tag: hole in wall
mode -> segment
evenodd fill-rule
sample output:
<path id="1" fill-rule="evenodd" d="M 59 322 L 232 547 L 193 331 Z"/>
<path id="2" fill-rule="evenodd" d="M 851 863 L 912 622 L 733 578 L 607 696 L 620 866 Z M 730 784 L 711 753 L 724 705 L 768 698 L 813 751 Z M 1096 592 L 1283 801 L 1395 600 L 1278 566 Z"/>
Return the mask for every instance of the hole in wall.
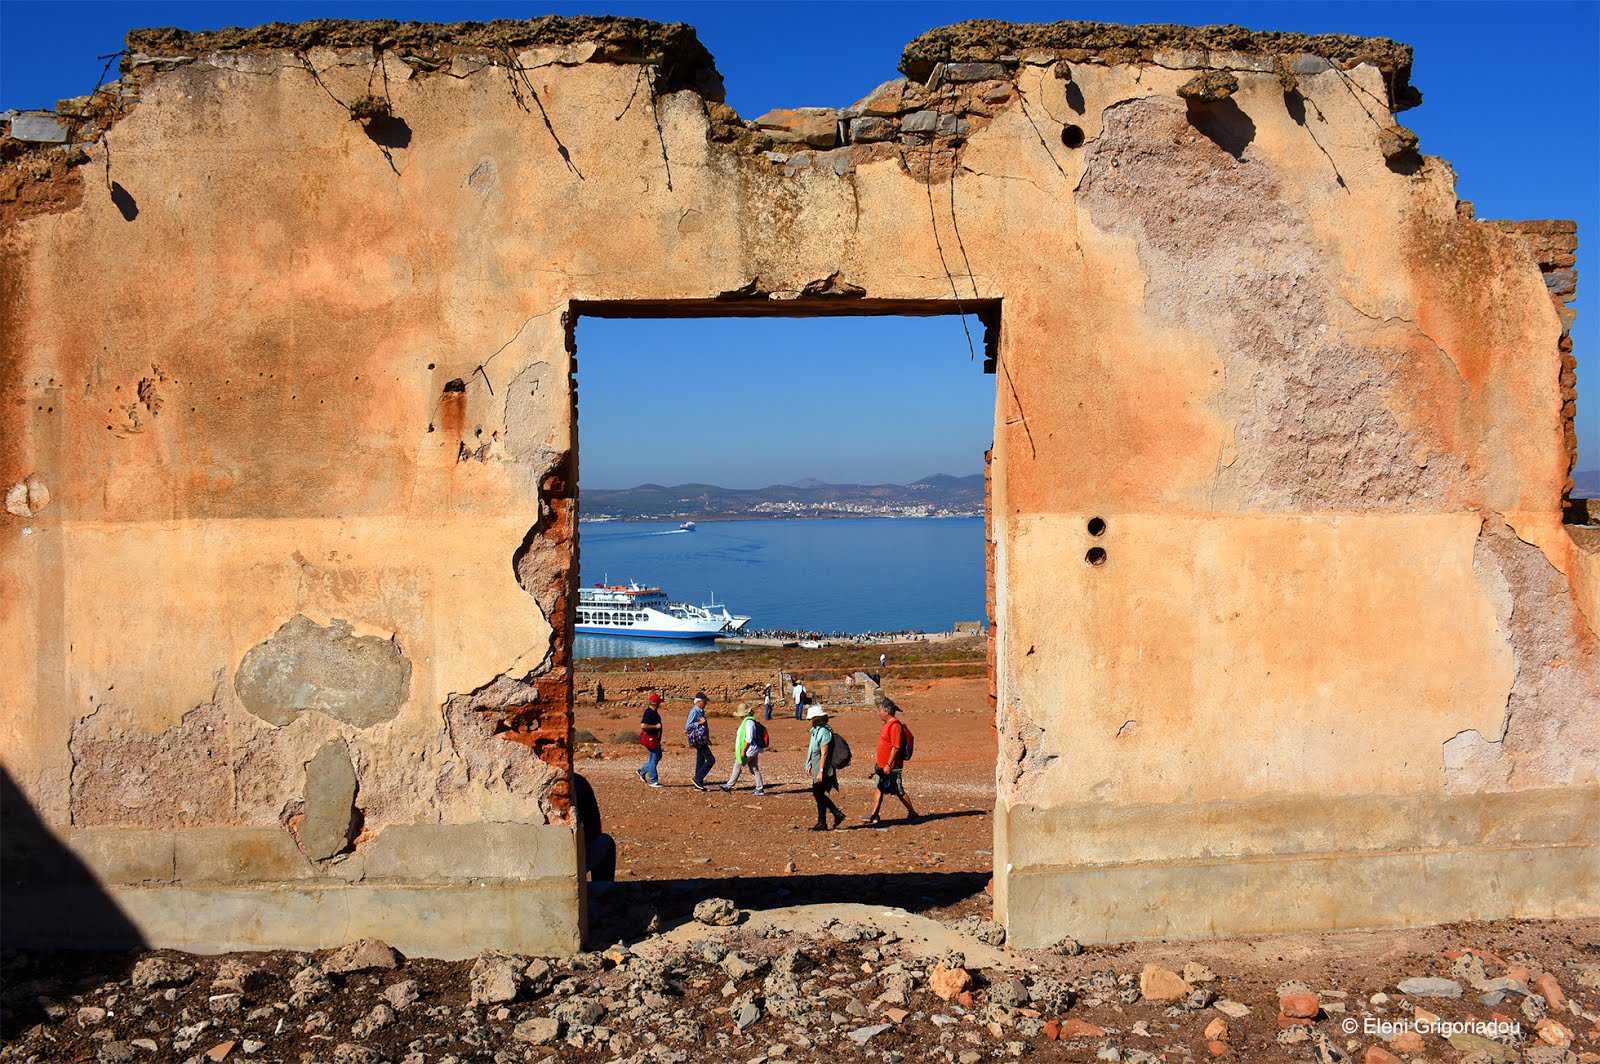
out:
<path id="1" fill-rule="evenodd" d="M 1085 561 L 1092 566 L 1098 566 L 1103 564 L 1108 559 L 1107 551 L 1101 547 L 1093 547 L 1085 554 Z"/>
<path id="2" fill-rule="evenodd" d="M 668 736 L 676 746 L 700 667 L 668 654 L 626 661 L 593 630 L 599 625 L 640 627 L 636 608 L 600 610 L 594 591 L 634 582 L 695 606 L 716 603 L 773 632 L 772 645 L 749 647 L 750 666 L 726 666 L 709 687 L 714 764 L 704 781 L 714 787 L 728 781 L 733 765 L 727 751 L 739 702 L 761 706 L 763 685 L 772 684 L 771 760 L 762 764 L 769 787 L 803 761 L 809 726 L 785 711 L 799 677 L 814 702 L 833 708 L 844 735 L 876 735 L 881 725 L 865 694 L 880 685 L 917 720 L 930 720 L 938 698 L 975 728 L 966 763 L 981 788 L 995 776 L 985 644 L 957 653 L 941 640 L 855 645 L 834 631 L 901 632 L 915 625 L 936 636 L 957 621 L 982 619 L 985 564 L 980 453 L 994 436 L 995 381 L 976 354 L 998 341 L 997 305 L 964 326 L 950 303 L 878 306 L 864 299 L 820 313 L 795 299 L 781 313 L 758 306 L 575 304 L 572 322 L 580 507 L 573 627 L 583 627 L 573 653 L 574 724 L 617 746 L 617 759 L 575 763 L 594 789 L 604 830 L 616 841 L 618 886 L 591 918 L 609 935 L 632 890 L 659 900 L 663 884 L 716 879 L 715 886 L 664 895 L 690 904 L 712 893 L 768 891 L 760 906 L 818 899 L 910 896 L 931 909 L 953 904 L 992 872 L 987 802 L 912 793 L 911 800 L 948 856 L 935 861 L 899 836 L 839 833 L 839 851 L 819 856 L 801 846 L 746 848 L 706 840 L 668 852 L 648 842 L 663 813 L 638 814 L 639 722 L 648 693 L 662 694 Z M 895 563 L 941 550 L 948 536 L 974 579 L 963 603 L 900 616 L 928 594 L 928 565 L 894 576 Z M 695 760 L 669 748 L 652 801 L 693 816 Z M 753 803 L 737 824 L 758 824 L 772 836 L 815 819 L 807 792 L 788 804 Z M 904 405 L 909 419 L 940 426 L 932 438 L 960 451 L 948 458 L 932 444 L 917 445 L 900 470 L 890 456 L 915 437 L 892 408 Z M 976 505 L 946 512 L 945 494 L 966 490 Z M 671 648 L 669 639 L 640 639 L 638 649 Z M 893 797 L 885 799 L 885 821 L 904 815 Z M 859 320 L 738 321 L 755 317 Z M 735 785 L 745 796 L 752 782 L 746 771 Z M 826 565 L 807 563 L 806 551 L 826 556 Z M 942 325 L 937 343 L 920 327 Z M 812 511 L 828 520 L 786 520 Z M 829 612 L 848 600 L 849 615 Z"/>
<path id="3" fill-rule="evenodd" d="M 1064 125 L 1061 135 L 1062 143 L 1067 147 L 1073 149 L 1081 147 L 1085 141 L 1085 134 L 1082 128 L 1073 124 Z"/>
<path id="4" fill-rule="evenodd" d="M 1091 536 L 1099 536 L 1103 535 L 1106 529 L 1106 523 L 1104 519 L 1099 517 L 1093 517 L 1087 523 L 1087 530 Z"/>
<path id="5" fill-rule="evenodd" d="M 464 393 L 466 389 L 464 380 L 460 378 L 456 378 L 445 383 L 443 390 L 446 393 Z"/>

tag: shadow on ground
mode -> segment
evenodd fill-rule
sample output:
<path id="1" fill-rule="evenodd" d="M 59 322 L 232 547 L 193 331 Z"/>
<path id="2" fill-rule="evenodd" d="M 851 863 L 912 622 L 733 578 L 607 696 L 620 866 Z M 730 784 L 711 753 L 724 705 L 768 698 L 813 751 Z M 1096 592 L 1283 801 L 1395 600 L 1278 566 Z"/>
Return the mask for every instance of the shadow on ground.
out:
<path id="1" fill-rule="evenodd" d="M 967 915 L 969 911 L 987 911 L 989 872 L 893 872 L 865 874 L 829 874 L 658 881 L 632 881 L 591 885 L 588 946 L 596 948 L 666 930 L 691 920 L 695 904 L 708 898 L 728 898 L 743 909 L 759 910 L 832 903 L 882 904 L 940 918 Z"/>

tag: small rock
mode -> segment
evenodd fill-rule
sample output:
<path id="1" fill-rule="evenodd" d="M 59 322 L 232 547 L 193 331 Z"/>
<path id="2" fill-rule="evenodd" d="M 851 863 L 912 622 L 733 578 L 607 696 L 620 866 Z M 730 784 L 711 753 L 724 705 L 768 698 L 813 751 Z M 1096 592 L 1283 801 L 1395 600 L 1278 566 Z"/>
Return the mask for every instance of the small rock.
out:
<path id="1" fill-rule="evenodd" d="M 1008 77 L 1007 67 L 999 63 L 989 62 L 949 62 L 941 65 L 940 69 L 943 81 L 957 83 L 970 83 L 974 82 L 1002 80 Z"/>
<path id="2" fill-rule="evenodd" d="M 393 1023 L 396 1017 L 395 1010 L 386 1003 L 379 1003 L 365 1016 L 352 1025 L 352 1033 L 355 1038 L 365 1039 Z"/>
<path id="3" fill-rule="evenodd" d="M 893 1023 L 898 1024 L 902 1023 L 910 1014 L 907 1010 L 900 1008 L 889 1008 L 884 1011 L 884 1016 Z"/>
<path id="4" fill-rule="evenodd" d="M 1082 945 L 1074 938 L 1069 935 L 1060 940 L 1052 947 L 1052 951 L 1063 956 L 1072 957 L 1081 955 L 1083 951 Z"/>
<path id="5" fill-rule="evenodd" d="M 1389 1052 L 1377 1046 L 1368 1046 L 1363 1058 L 1363 1064 L 1403 1064 L 1400 1058 Z"/>
<path id="6" fill-rule="evenodd" d="M 333 992 L 334 985 L 321 968 L 313 964 L 301 969 L 290 981 L 291 990 L 296 994 L 312 1000 L 327 996 Z"/>
<path id="7" fill-rule="evenodd" d="M 126 1041 L 114 1040 L 103 1044 L 98 1051 L 97 1058 L 100 1064 L 129 1064 L 138 1059 L 138 1052 L 132 1044 Z"/>
<path id="8" fill-rule="evenodd" d="M 1397 988 L 1401 993 L 1413 996 L 1456 999 L 1461 998 L 1463 991 L 1462 985 L 1454 980 L 1434 977 L 1416 977 L 1402 980 L 1397 984 Z"/>
<path id="9" fill-rule="evenodd" d="M 1233 1019 L 1241 1019 L 1251 1014 L 1251 1010 L 1247 1005 L 1231 1000 L 1223 999 L 1216 1001 L 1213 1005 L 1214 1009 Z"/>
<path id="10" fill-rule="evenodd" d="M 892 140 L 898 132 L 897 124 L 889 118 L 875 117 L 854 118 L 849 124 L 850 140 L 854 143 L 866 143 Z"/>
<path id="11" fill-rule="evenodd" d="M 943 1001 L 950 1001 L 969 989 L 972 984 L 972 975 L 965 968 L 948 968 L 940 964 L 934 968 L 928 979 L 929 989 Z"/>
<path id="12" fill-rule="evenodd" d="M 562 1035 L 562 1029 L 560 1021 L 552 1017 L 532 1017 L 521 1022 L 514 1027 L 512 1034 L 517 1041 L 536 1045 L 540 1045 L 555 1041 Z"/>
<path id="13" fill-rule="evenodd" d="M 753 1001 L 747 1000 L 736 1009 L 733 1016 L 735 1027 L 741 1031 L 755 1023 L 760 1017 L 760 1010 Z M 860 1003 L 852 1001 L 852 1005 Z"/>
<path id="14" fill-rule="evenodd" d="M 1183 980 L 1191 984 L 1214 982 L 1217 977 L 1213 971 L 1205 965 L 1197 962 L 1190 961 L 1185 963 L 1182 974 Z"/>
<path id="15" fill-rule="evenodd" d="M 1392 160 L 1416 153 L 1419 142 L 1416 132 L 1398 125 L 1390 125 L 1379 130 L 1378 139 L 1380 150 L 1385 159 Z"/>
<path id="16" fill-rule="evenodd" d="M 1312 1029 L 1307 1025 L 1298 1024 L 1279 1030 L 1276 1040 L 1279 1044 L 1288 1045 L 1309 1041 Z"/>
<path id="17" fill-rule="evenodd" d="M 83 1006 L 78 1009 L 76 1015 L 77 1023 L 81 1026 L 97 1026 L 106 1020 L 108 1013 L 107 1009 L 96 1006 Z"/>
<path id="18" fill-rule="evenodd" d="M 902 131 L 908 133 L 921 133 L 932 134 L 937 130 L 939 116 L 936 111 L 914 111 L 904 116 L 901 123 Z"/>
<path id="19" fill-rule="evenodd" d="M 1388 1040 L 1390 1045 L 1398 1052 L 1410 1055 L 1416 1055 L 1423 1051 L 1425 1043 L 1420 1033 L 1415 1030 L 1408 1029 L 1400 1032 Z"/>
<path id="20" fill-rule="evenodd" d="M 212 983 L 213 990 L 244 995 L 259 991 L 268 983 L 269 977 L 266 973 L 245 962 L 232 958 L 227 958 L 220 963 Z"/>
<path id="21" fill-rule="evenodd" d="M 1146 964 L 1139 977 L 1139 992 L 1144 999 L 1157 1002 L 1174 1002 L 1181 1001 L 1188 997 L 1193 988 L 1176 973 L 1153 964 Z"/>
<path id="22" fill-rule="evenodd" d="M 870 1040 L 880 1034 L 891 1029 L 892 1024 L 881 1024 L 863 1027 L 846 1032 L 846 1037 L 860 1045 L 864 1045 Z"/>
<path id="23" fill-rule="evenodd" d="M 386 987 L 382 993 L 383 998 L 396 1010 L 403 1011 L 419 999 L 418 984 L 413 980 L 405 980 Z"/>
<path id="24" fill-rule="evenodd" d="M 1532 981 L 1531 986 L 1537 993 L 1544 997 L 1550 1009 L 1556 1012 L 1568 1012 L 1566 996 L 1554 975 L 1548 973 L 1544 973 Z"/>
<path id="25" fill-rule="evenodd" d="M 236 1042 L 230 1040 L 217 1044 L 205 1052 L 204 1056 L 212 1061 L 219 1062 L 225 1060 L 235 1047 Z"/>
<path id="26" fill-rule="evenodd" d="M 394 949 L 378 939 L 362 939 L 339 948 L 319 963 L 324 971 L 335 974 L 343 974 L 373 970 L 390 970 L 398 967 L 399 957 Z"/>
<path id="27" fill-rule="evenodd" d="M 253 1055 L 266 1047 L 264 1042 L 248 1039 L 241 1041 L 241 1049 L 244 1054 L 249 1055 Z"/>
<path id="28" fill-rule="evenodd" d="M 765 968 L 766 964 L 753 962 L 736 952 L 730 952 L 722 959 L 721 966 L 731 979 L 739 980 L 761 973 Z"/>
<path id="29" fill-rule="evenodd" d="M 379 1051 L 366 1046 L 350 1043 L 342 1043 L 335 1047 L 333 1055 L 333 1064 L 387 1064 L 387 1058 Z"/>
<path id="30" fill-rule="evenodd" d="M 1059 1024 L 1059 1040 L 1064 1041 L 1082 1040 L 1104 1038 L 1107 1033 L 1103 1028 L 1079 1019 L 1068 1019 Z"/>
<path id="31" fill-rule="evenodd" d="M 740 916 L 739 908 L 730 900 L 723 898 L 709 898 L 700 902 L 694 907 L 693 918 L 700 923 L 713 926 L 730 926 L 738 923 Z"/>
<path id="32" fill-rule="evenodd" d="M 1315 993 L 1296 993 L 1281 997 L 1279 1002 L 1281 1015 L 1293 1019 L 1314 1020 L 1321 1011 L 1321 1002 Z"/>
<path id="33" fill-rule="evenodd" d="M 1229 1039 L 1229 1028 L 1227 1021 L 1220 1016 L 1211 1020 L 1204 1030 L 1204 1036 L 1207 1040 L 1225 1042 Z"/>
<path id="34" fill-rule="evenodd" d="M 990 986 L 988 998 L 989 1002 L 1009 1010 L 1017 1009 L 1030 1000 L 1030 995 L 1025 985 L 1018 978 L 1000 979 Z"/>
<path id="35" fill-rule="evenodd" d="M 469 973 L 470 996 L 473 1004 L 479 1006 L 514 1001 L 521 989 L 523 980 L 522 963 L 518 957 L 498 951 L 490 950 L 483 953 L 476 959 Z"/>
<path id="36" fill-rule="evenodd" d="M 1218 103 L 1232 96 L 1238 90 L 1238 79 L 1231 71 L 1221 70 L 1208 70 L 1197 74 L 1178 89 L 1179 96 L 1185 100 L 1203 104 Z"/>
<path id="37" fill-rule="evenodd" d="M 137 962 L 131 975 L 131 981 L 134 987 L 142 989 L 156 989 L 186 985 L 195 978 L 196 970 L 193 966 L 173 961 L 163 957 L 146 957 Z"/>

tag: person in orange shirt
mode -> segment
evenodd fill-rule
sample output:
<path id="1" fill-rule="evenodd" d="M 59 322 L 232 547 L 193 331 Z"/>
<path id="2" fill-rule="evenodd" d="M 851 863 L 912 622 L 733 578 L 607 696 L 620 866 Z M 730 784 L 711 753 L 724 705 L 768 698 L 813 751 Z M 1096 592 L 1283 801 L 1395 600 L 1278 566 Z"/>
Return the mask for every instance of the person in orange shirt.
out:
<path id="1" fill-rule="evenodd" d="M 874 774 L 877 780 L 873 805 L 869 814 L 861 819 L 872 826 L 880 823 L 880 810 L 885 795 L 894 795 L 907 810 L 908 822 L 914 823 L 919 820 L 919 816 L 904 792 L 902 775 L 909 732 L 898 718 L 899 707 L 888 697 L 879 697 L 877 701 L 878 714 L 883 724 L 878 741 Z"/>

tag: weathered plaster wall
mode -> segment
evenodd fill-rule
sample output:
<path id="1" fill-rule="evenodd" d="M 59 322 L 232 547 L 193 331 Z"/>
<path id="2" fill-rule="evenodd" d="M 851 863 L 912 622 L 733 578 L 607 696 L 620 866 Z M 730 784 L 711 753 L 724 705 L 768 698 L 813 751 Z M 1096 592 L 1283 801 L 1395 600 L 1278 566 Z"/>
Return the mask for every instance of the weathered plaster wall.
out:
<path id="1" fill-rule="evenodd" d="M 1472 221 L 1441 161 L 1417 155 L 1390 111 L 1411 99 L 1403 47 L 1357 39 L 970 24 L 914 41 L 904 64 L 920 80 L 885 84 L 848 112 L 777 112 L 747 123 L 720 104 L 709 60 L 684 30 L 618 21 L 549 21 L 484 32 L 328 25 L 208 38 L 135 35 L 136 68 L 90 127 L 110 130 L 65 177 L 55 163 L 13 199 L 0 251 L 4 483 L 25 485 L 0 555 L 0 714 L 7 770 L 33 807 L 155 940 L 203 948 L 324 943 L 361 927 L 415 953 L 570 947 L 581 921 L 565 795 L 571 696 L 565 637 L 576 551 L 573 312 L 829 313 L 983 308 L 1000 321 L 986 353 L 999 378 L 991 517 L 998 764 L 997 901 L 1017 944 L 1599 909 L 1595 556 L 1559 523 L 1568 462 L 1560 320 L 1527 237 Z"/>

